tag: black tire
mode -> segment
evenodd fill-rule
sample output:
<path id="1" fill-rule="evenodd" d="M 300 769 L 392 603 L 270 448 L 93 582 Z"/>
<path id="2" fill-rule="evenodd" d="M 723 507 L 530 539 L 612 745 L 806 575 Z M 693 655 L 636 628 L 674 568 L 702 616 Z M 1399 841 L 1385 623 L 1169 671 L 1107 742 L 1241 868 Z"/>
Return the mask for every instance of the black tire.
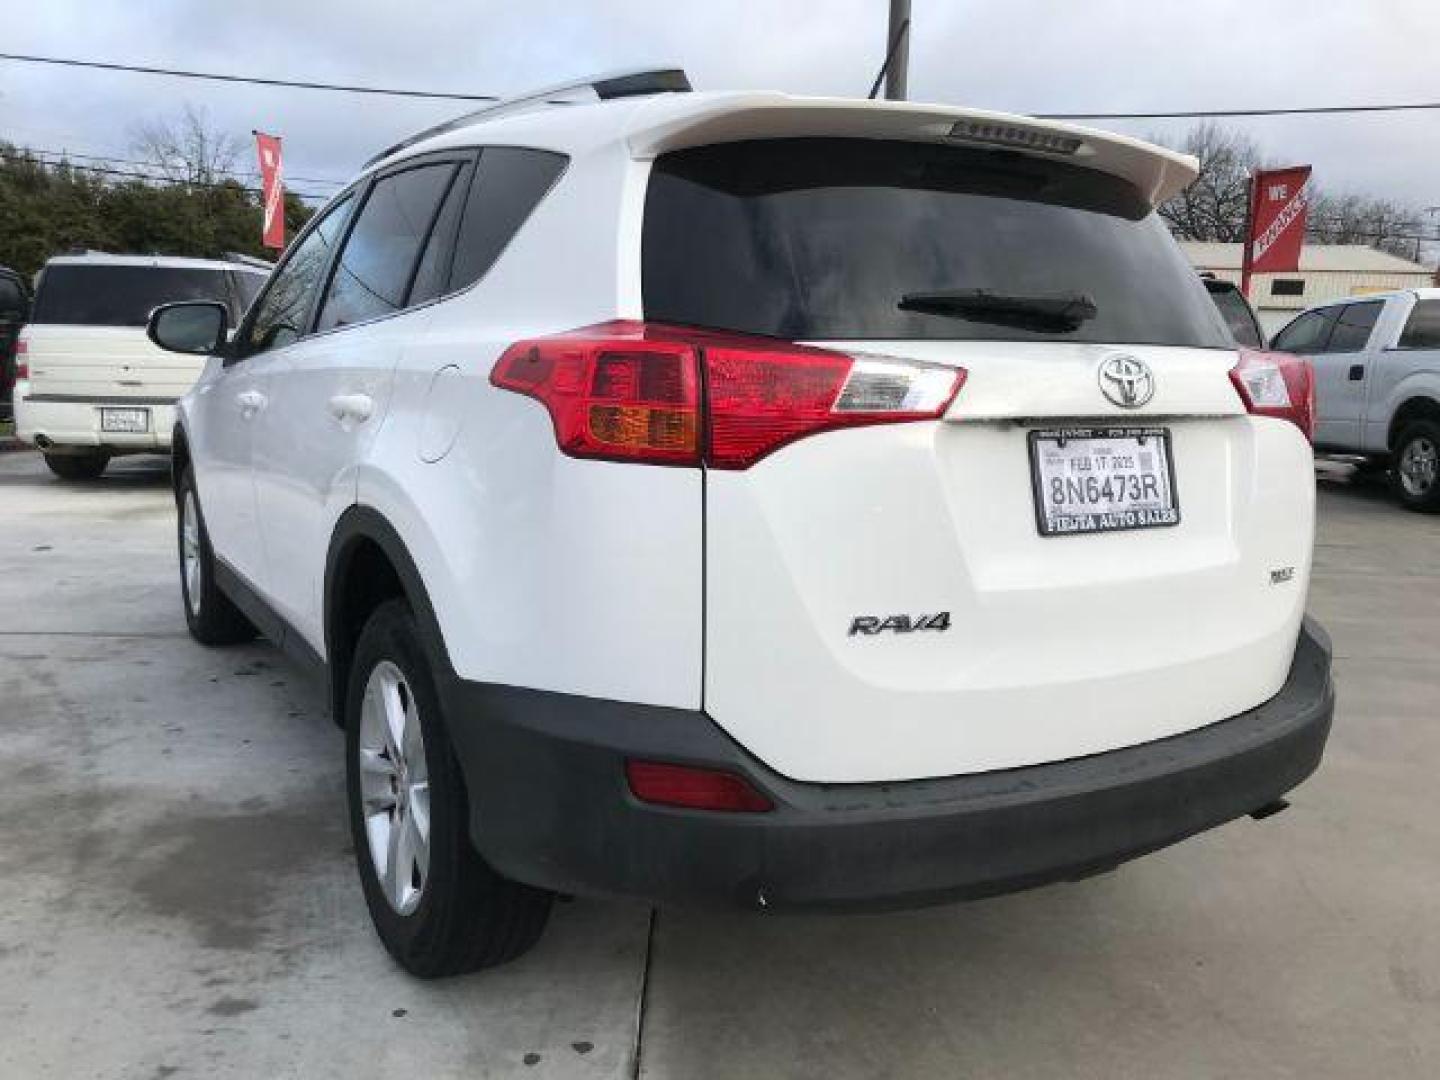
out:
<path id="1" fill-rule="evenodd" d="M 1437 457 L 1440 453 L 1440 423 L 1426 419 L 1412 422 L 1404 427 L 1396 441 L 1393 459 L 1392 486 L 1403 506 L 1418 512 L 1433 513 L 1440 512 L 1440 472 L 1437 468 Z"/>
<path id="2" fill-rule="evenodd" d="M 66 481 L 87 481 L 99 478 L 107 467 L 111 456 L 107 453 L 101 451 L 74 454 L 68 453 L 44 453 L 44 461 L 55 476 Z"/>
<path id="3" fill-rule="evenodd" d="M 187 467 L 182 475 L 177 493 L 177 542 L 182 600 L 189 632 L 198 642 L 208 646 L 233 645 L 253 640 L 257 633 L 256 628 L 219 587 L 214 572 L 215 563 L 192 470 Z M 187 562 L 187 506 L 193 509 L 195 533 L 193 537 L 196 579 L 193 583 Z"/>
<path id="4" fill-rule="evenodd" d="M 349 814 L 358 872 L 373 924 L 386 950 L 411 974 L 426 979 L 465 973 L 502 964 L 525 953 L 538 941 L 547 922 L 553 894 L 504 878 L 477 853 L 469 839 L 469 803 L 461 771 L 448 738 L 431 661 L 421 640 L 413 615 L 405 602 L 393 599 L 380 605 L 368 620 L 359 638 L 347 687 L 345 713 Z M 363 703 L 373 673 L 388 670 L 397 669 L 418 717 L 428 775 L 429 820 L 428 871 L 421 882 L 417 907 L 405 914 L 389 899 L 373 856 L 363 814 L 360 760 Z M 415 882 L 407 867 L 407 881 Z"/>

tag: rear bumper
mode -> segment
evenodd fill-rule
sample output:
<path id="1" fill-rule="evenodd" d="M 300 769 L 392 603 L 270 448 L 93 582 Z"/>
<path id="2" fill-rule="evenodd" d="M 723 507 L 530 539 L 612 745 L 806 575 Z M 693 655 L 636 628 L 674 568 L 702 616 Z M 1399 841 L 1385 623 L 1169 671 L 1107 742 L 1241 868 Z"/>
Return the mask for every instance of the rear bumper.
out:
<path id="1" fill-rule="evenodd" d="M 146 397 L 131 398 L 119 397 L 90 400 L 69 396 L 31 394 L 23 383 L 17 386 L 14 400 L 15 432 L 18 439 L 42 449 L 103 448 L 121 452 L 163 451 L 170 449 L 175 419 L 175 400 L 170 398 Z M 106 432 L 101 429 L 101 408 L 142 408 L 147 410 L 149 421 L 147 432 Z"/>
<path id="2" fill-rule="evenodd" d="M 578 894 L 629 895 L 662 902 L 708 902 L 774 909 L 900 907 L 997 894 L 1096 872 L 1262 808 L 1307 778 L 1319 764 L 1334 709 L 1329 640 L 1322 630 L 1307 618 L 1286 685 L 1276 697 L 1254 710 L 1179 736 L 1080 759 L 974 775 L 890 784 L 818 784 L 789 781 L 758 762 L 701 713 L 456 681 L 445 689 L 452 731 L 471 794 L 471 832 L 479 850 L 504 874 L 535 885 Z M 668 809 L 640 803 L 628 792 L 622 764 L 629 757 L 712 766 L 740 773 L 773 799 L 777 809 L 766 814 L 724 814 Z"/>

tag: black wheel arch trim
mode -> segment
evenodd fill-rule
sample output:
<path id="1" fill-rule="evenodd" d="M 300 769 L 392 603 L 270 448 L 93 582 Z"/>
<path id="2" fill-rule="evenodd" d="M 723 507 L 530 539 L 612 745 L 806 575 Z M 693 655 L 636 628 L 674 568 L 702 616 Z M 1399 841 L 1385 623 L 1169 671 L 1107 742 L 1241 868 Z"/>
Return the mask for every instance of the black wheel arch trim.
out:
<path id="1" fill-rule="evenodd" d="M 372 543 L 379 548 L 396 572 L 405 598 L 414 614 L 426 648 L 434 662 L 441 665 L 438 681 L 446 685 L 456 677 L 439 623 L 420 572 L 399 532 L 378 510 L 357 503 L 343 513 L 334 528 L 326 559 L 324 583 L 324 639 L 327 662 L 331 711 L 337 725 L 344 725 L 344 702 L 352 645 L 340 631 L 342 607 L 339 603 L 339 590 L 347 578 L 353 560 L 363 544 Z"/>

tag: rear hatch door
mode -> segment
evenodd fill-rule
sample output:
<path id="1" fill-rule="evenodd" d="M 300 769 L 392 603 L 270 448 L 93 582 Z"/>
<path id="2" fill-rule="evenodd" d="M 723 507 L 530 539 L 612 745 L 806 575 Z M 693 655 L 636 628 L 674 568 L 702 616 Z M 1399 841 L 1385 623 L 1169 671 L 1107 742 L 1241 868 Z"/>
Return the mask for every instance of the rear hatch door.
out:
<path id="1" fill-rule="evenodd" d="M 794 441 L 745 470 L 709 470 L 706 479 L 706 709 L 723 728 L 773 768 L 796 779 L 833 782 L 895 780 L 983 771 L 1078 757 L 1190 730 L 1260 704 L 1284 683 L 1303 610 L 1314 518 L 1309 444 L 1291 423 L 1248 415 L 1228 376 L 1237 359 L 1233 340 L 1210 298 L 1145 200 L 1127 182 L 1073 164 L 994 152 L 875 140 L 786 139 L 679 150 L 656 161 L 648 191 L 643 265 L 646 318 L 798 340 L 842 352 L 875 354 L 966 369 L 966 381 L 943 420 L 838 430 Z"/>
<path id="2" fill-rule="evenodd" d="M 190 299 L 211 299 L 236 307 L 231 273 L 219 268 L 161 266 L 142 263 L 56 263 L 49 264 L 41 275 L 32 321 L 26 332 L 31 397 L 84 401 L 115 398 L 169 401 L 186 394 L 203 367 L 203 359 L 164 351 L 148 340 L 144 328 L 150 312 L 159 304 Z"/>

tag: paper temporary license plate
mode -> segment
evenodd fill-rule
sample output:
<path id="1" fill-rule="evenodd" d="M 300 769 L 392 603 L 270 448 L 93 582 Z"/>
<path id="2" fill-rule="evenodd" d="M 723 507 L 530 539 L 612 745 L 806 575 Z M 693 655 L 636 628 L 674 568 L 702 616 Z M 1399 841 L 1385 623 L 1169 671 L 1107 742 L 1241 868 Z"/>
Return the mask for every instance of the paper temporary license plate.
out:
<path id="1" fill-rule="evenodd" d="M 122 433 L 144 433 L 150 430 L 150 410 L 146 408 L 100 408 L 101 432 Z"/>
<path id="2" fill-rule="evenodd" d="M 1159 427 L 1051 429 L 1032 431 L 1029 436 L 1036 517 L 1040 534 L 1050 536 L 1171 526 L 1180 523 L 1169 431 Z"/>

